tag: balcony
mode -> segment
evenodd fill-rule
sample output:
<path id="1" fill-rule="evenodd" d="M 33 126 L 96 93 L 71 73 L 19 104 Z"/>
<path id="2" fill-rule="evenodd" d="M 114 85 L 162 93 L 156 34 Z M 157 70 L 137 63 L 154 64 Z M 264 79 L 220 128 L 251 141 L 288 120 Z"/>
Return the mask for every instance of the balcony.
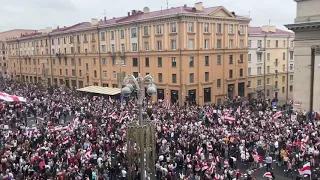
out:
<path id="1" fill-rule="evenodd" d="M 63 57 L 61 53 L 56 53 L 56 56 L 59 60 Z"/>
<path id="2" fill-rule="evenodd" d="M 259 48 L 261 47 L 257 48 L 257 53 L 261 53 L 265 52 L 265 48 Z"/>

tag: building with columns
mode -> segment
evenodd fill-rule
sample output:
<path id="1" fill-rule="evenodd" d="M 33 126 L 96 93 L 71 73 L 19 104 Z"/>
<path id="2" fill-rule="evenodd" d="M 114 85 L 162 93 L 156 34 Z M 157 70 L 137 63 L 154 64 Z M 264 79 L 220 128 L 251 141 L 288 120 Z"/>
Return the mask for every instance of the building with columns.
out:
<path id="1" fill-rule="evenodd" d="M 294 109 L 297 110 L 308 111 L 312 110 L 320 113 L 320 54 L 319 47 L 315 47 L 320 45 L 320 16 L 319 12 L 320 2 L 319 0 L 295 0 L 297 3 L 297 14 L 295 19 L 294 24 L 290 24 L 286 25 L 287 28 L 295 32 L 295 51 L 294 86 L 294 92 L 293 96 L 294 102 Z"/>
<path id="2" fill-rule="evenodd" d="M 145 12 L 134 10 L 123 17 L 99 20 L 95 19 L 68 27 L 49 28 L 41 30 L 31 35 L 26 35 L 7 41 L 9 53 L 9 68 L 12 73 L 12 77 L 29 82 L 43 82 L 49 84 L 72 86 L 79 88 L 91 85 L 113 87 L 119 87 L 124 74 L 142 75 L 153 74 L 157 88 L 157 98 L 183 103 L 187 99 L 199 104 L 210 103 L 221 103 L 228 97 L 232 99 L 236 96 L 247 96 L 247 59 L 248 51 L 247 46 L 249 18 L 236 15 L 234 12 L 230 12 L 222 6 L 205 8 L 202 3 L 196 3 L 194 7 L 184 6 L 150 12 L 145 7 Z"/>
<path id="3" fill-rule="evenodd" d="M 263 26 L 261 27 L 249 27 L 248 34 L 248 47 L 249 51 L 248 56 L 248 93 L 250 98 L 257 98 L 255 97 L 274 99 L 272 98 L 277 98 L 279 103 L 282 104 L 293 97 L 293 85 L 294 55 L 294 33 L 278 29 L 274 26 Z"/>

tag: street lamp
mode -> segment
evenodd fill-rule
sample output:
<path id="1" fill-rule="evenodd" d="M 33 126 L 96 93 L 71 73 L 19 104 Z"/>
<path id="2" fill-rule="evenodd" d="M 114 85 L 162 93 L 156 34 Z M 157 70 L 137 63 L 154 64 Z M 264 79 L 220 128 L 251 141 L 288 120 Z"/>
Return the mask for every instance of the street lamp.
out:
<path id="1" fill-rule="evenodd" d="M 149 83 L 147 91 L 147 95 L 151 95 L 157 92 L 156 87 L 153 82 L 153 78 L 150 74 L 142 78 L 140 74 L 137 78 L 132 75 L 128 75 L 128 76 L 124 78 L 124 83 L 126 85 L 122 90 L 122 94 L 125 96 L 129 96 L 133 92 L 134 88 L 132 84 L 133 83 L 137 91 L 139 112 L 139 121 L 137 122 L 129 123 L 127 126 L 127 132 L 128 154 L 128 160 L 130 169 L 129 174 L 129 179 L 132 179 L 131 170 L 133 166 L 134 153 L 135 143 L 140 151 L 139 156 L 140 154 L 140 174 L 141 180 L 145 180 L 145 172 L 149 173 L 152 180 L 155 179 L 155 166 L 156 152 L 155 154 L 156 148 L 155 125 L 152 121 L 143 120 L 142 109 L 143 104 L 144 88 L 144 83 Z M 147 168 L 144 166 L 147 165 Z"/>

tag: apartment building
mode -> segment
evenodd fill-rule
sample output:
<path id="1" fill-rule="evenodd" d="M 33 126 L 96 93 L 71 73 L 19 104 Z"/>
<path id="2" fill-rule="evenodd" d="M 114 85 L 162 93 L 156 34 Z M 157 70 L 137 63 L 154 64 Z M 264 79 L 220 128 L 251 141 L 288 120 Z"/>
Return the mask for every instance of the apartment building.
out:
<path id="1" fill-rule="evenodd" d="M 320 84 L 319 86 L 320 75 L 320 16 L 319 12 L 320 2 L 319 0 L 295 0 L 297 3 L 297 11 L 295 20 L 293 24 L 286 25 L 287 28 L 295 32 L 296 36 L 295 43 L 295 60 L 294 79 L 295 77 L 294 86 L 294 110 L 303 111 L 309 112 L 310 111 L 320 112 Z"/>
<path id="2" fill-rule="evenodd" d="M 277 98 L 282 103 L 289 99 L 292 99 L 293 95 L 293 87 L 294 55 L 294 33 L 278 29 L 274 26 L 265 26 L 261 27 L 249 27 L 248 42 L 249 53 L 248 54 L 248 92 L 250 98 L 262 97 L 271 98 L 269 99 Z"/>
<path id="3" fill-rule="evenodd" d="M 6 41 L 10 38 L 16 38 L 21 36 L 21 34 L 25 34 L 35 32 L 35 30 L 17 29 L 13 29 L 15 30 L 3 31 L 5 32 L 0 32 L 0 75 L 5 76 L 6 76 L 8 72 L 7 71 L 8 66 L 7 65 L 8 56 L 7 47 Z"/>
<path id="4" fill-rule="evenodd" d="M 95 19 L 68 27 L 59 27 L 53 30 L 49 28 L 39 31 L 32 35 L 25 35 L 7 42 L 10 56 L 9 69 L 15 73 L 11 76 L 29 82 L 44 82 L 50 84 L 73 86 L 79 88 L 91 85 L 114 87 L 118 87 L 124 74 L 142 75 L 153 74 L 157 88 L 157 98 L 183 103 L 186 98 L 199 104 L 210 103 L 221 103 L 228 97 L 232 99 L 236 96 L 245 96 L 247 84 L 247 59 L 248 51 L 247 46 L 249 18 L 236 15 L 234 12 L 230 12 L 222 6 L 205 8 L 202 3 L 196 3 L 194 7 L 183 6 L 151 12 L 147 11 L 143 12 L 134 10 L 126 16 L 117 18 L 99 20 Z"/>

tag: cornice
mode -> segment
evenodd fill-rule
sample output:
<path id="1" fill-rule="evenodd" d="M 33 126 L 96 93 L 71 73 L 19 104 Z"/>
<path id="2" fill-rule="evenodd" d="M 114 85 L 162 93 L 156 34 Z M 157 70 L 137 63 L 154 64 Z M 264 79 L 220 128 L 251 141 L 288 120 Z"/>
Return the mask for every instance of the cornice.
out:
<path id="1" fill-rule="evenodd" d="M 308 22 L 302 23 L 288 24 L 284 26 L 286 27 L 290 30 L 294 31 L 307 30 L 313 30 L 320 29 L 320 21 L 315 21 L 317 22 Z"/>

